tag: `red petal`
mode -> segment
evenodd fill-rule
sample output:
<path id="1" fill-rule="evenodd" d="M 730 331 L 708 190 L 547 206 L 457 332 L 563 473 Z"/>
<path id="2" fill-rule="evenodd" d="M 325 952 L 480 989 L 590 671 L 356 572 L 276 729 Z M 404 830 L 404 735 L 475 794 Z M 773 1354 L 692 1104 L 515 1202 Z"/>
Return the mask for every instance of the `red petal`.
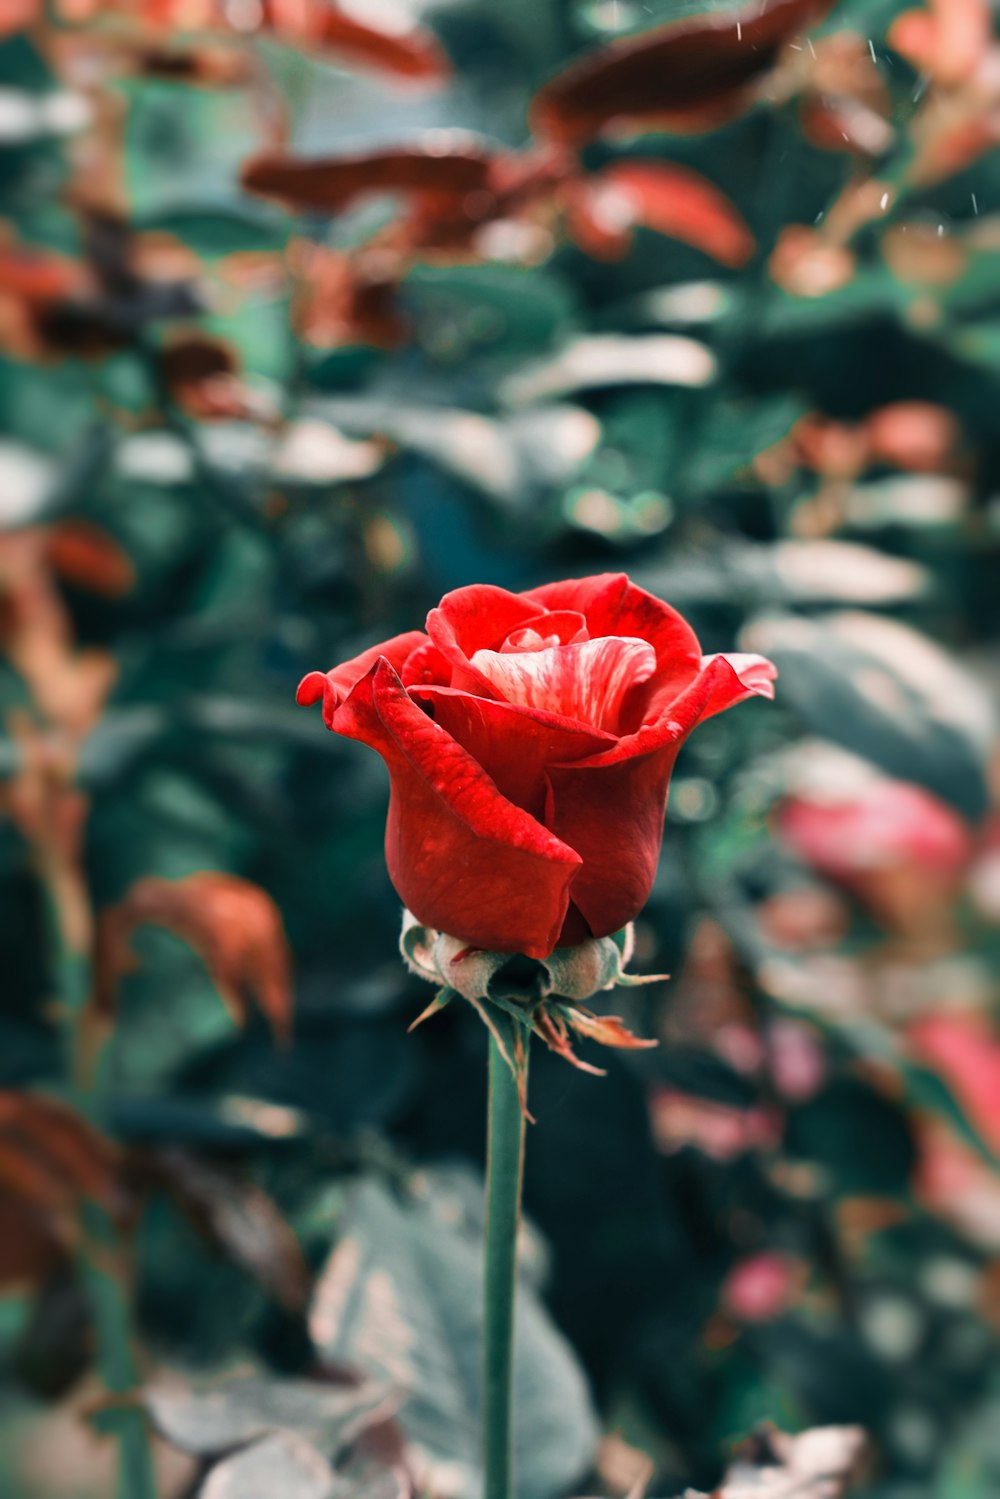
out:
<path id="1" fill-rule="evenodd" d="M 324 722 L 332 729 L 334 713 L 360 679 L 381 659 L 387 660 L 397 673 L 401 671 L 410 656 L 427 642 L 427 636 L 421 631 L 408 631 L 372 647 L 345 663 L 325 673 L 313 670 L 300 681 L 295 700 L 301 705 L 309 706 L 323 699 Z"/>
<path id="2" fill-rule="evenodd" d="M 546 771 L 552 763 L 572 763 L 614 746 L 613 736 L 545 712 L 493 701 L 448 688 L 414 686 L 410 695 L 427 708 L 437 723 L 470 754 L 496 784 L 502 795 L 541 821 L 546 798 Z"/>
<path id="3" fill-rule="evenodd" d="M 388 660 L 374 665 L 334 715 L 335 731 L 370 744 L 383 756 L 390 772 L 391 790 L 386 836 L 386 855 L 390 876 L 401 898 L 419 921 L 477 947 L 545 958 L 554 947 L 567 910 L 569 884 L 580 863 L 580 857 L 528 814 L 508 801 L 477 762 L 409 697 Z"/>
<path id="4" fill-rule="evenodd" d="M 688 168 L 660 162 L 623 161 L 614 164 L 591 180 L 597 191 L 608 191 L 620 196 L 632 209 L 632 221 L 698 248 L 727 266 L 741 266 L 754 251 L 754 238 L 742 217 L 726 197 L 705 178 Z"/>
<path id="5" fill-rule="evenodd" d="M 585 579 L 565 580 L 529 591 L 523 597 L 557 610 L 576 610 L 584 615 L 591 638 L 611 635 L 630 636 L 649 641 L 657 655 L 657 671 L 651 679 L 633 691 L 623 708 L 622 724 L 631 729 L 659 714 L 659 705 L 673 698 L 696 678 L 701 665 L 701 649 L 693 630 L 680 614 L 664 602 L 631 582 L 625 574 L 605 574 Z"/>
<path id="6" fill-rule="evenodd" d="M 751 695 L 773 696 L 774 667 L 761 656 L 705 657 L 707 664 L 692 684 L 669 705 L 668 713 L 583 764 L 550 766 L 546 825 L 581 855 L 584 865 L 572 883 L 572 899 L 596 937 L 612 934 L 633 919 L 644 906 L 656 874 L 670 774 L 682 743 L 699 722 Z"/>
<path id="7" fill-rule="evenodd" d="M 538 608 L 523 597 L 492 585 L 471 585 L 446 594 L 437 608 L 428 615 L 426 625 L 429 637 L 452 667 L 451 686 L 493 699 L 501 695 L 483 674 L 471 666 L 471 658 L 477 650 L 499 650 L 512 630 L 537 620 Z"/>
<path id="8" fill-rule="evenodd" d="M 638 753 L 620 756 L 618 748 L 582 765 L 549 767 L 550 793 L 546 821 L 559 838 L 576 849 L 584 863 L 572 884 L 572 899 L 595 938 L 612 934 L 634 919 L 646 902 L 656 871 L 662 834 L 668 781 L 683 735 L 644 753 L 635 735 L 629 741 Z"/>
<path id="9" fill-rule="evenodd" d="M 578 644 L 517 652 L 479 650 L 472 656 L 472 664 L 508 702 L 552 713 L 614 733 L 617 729 L 625 696 L 632 688 L 648 681 L 657 668 L 655 649 L 645 640 L 615 635 L 590 640 Z"/>
<path id="10" fill-rule="evenodd" d="M 831 0 L 774 0 L 745 14 L 701 17 L 665 26 L 612 44 L 573 64 L 536 94 L 530 117 L 537 135 L 569 145 L 581 145 L 614 125 L 634 126 L 666 121 L 674 125 L 719 123 L 739 112 L 747 98 L 747 86 L 772 65 L 785 42 L 824 13 Z"/>
<path id="11" fill-rule="evenodd" d="M 546 611 L 511 631 L 499 649 L 504 652 L 534 650 L 540 650 L 551 646 L 576 644 L 588 640 L 588 632 L 583 615 L 575 611 Z"/>
<path id="12" fill-rule="evenodd" d="M 710 696 L 699 714 L 698 722 L 714 715 L 751 696 L 761 696 L 773 701 L 775 694 L 774 684 L 778 669 L 766 658 L 759 655 L 741 653 L 711 654 L 703 658 L 703 679 L 711 676 L 712 682 Z M 672 714 L 679 705 L 674 704 L 671 709 Z"/>

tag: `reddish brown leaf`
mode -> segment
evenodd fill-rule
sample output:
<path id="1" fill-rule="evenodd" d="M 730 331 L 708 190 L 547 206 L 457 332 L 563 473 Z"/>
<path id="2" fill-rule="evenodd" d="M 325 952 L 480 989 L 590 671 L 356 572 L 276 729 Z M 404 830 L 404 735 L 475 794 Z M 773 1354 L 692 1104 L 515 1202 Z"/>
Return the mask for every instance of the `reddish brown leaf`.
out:
<path id="1" fill-rule="evenodd" d="M 377 193 L 438 194 L 460 199 L 463 195 L 487 189 L 491 159 L 475 145 L 457 145 L 437 151 L 430 144 L 326 159 L 306 160 L 279 154 L 265 154 L 251 159 L 243 168 L 242 183 L 246 190 L 278 200 L 295 211 L 339 212 L 358 198 Z"/>
<path id="2" fill-rule="evenodd" d="M 789 295 L 808 298 L 821 297 L 839 289 L 850 281 L 855 271 L 855 258 L 851 251 L 841 245 L 830 243 L 820 232 L 809 226 L 789 224 L 780 233 L 769 261 L 771 278 Z"/>
<path id="3" fill-rule="evenodd" d="M 754 238 L 741 215 L 722 193 L 698 173 L 676 164 L 651 161 L 619 161 L 580 185 L 590 201 L 591 224 L 604 227 L 610 236 L 604 254 L 612 258 L 627 246 L 631 226 L 641 225 L 696 247 L 725 265 L 741 266 L 754 251 Z M 582 247 L 604 259 L 598 240 L 594 237 Z"/>
<path id="4" fill-rule="evenodd" d="M 0 1092 L 0 1181 L 14 1194 L 55 1215 L 72 1208 L 82 1199 L 88 1198 L 112 1208 L 119 1202 L 117 1158 L 114 1148 L 81 1117 L 65 1105 L 43 1095 L 7 1090 Z"/>
<path id="5" fill-rule="evenodd" d="M 887 33 L 888 44 L 908 59 L 919 70 L 928 72 L 936 81 L 948 87 L 962 84 L 976 71 L 990 45 L 993 23 L 988 0 L 930 0 L 929 9 L 906 11 L 896 17 Z"/>
<path id="6" fill-rule="evenodd" d="M 577 147 L 609 130 L 632 131 L 642 128 L 705 128 L 735 116 L 746 103 L 748 86 L 773 64 L 784 44 L 823 15 L 832 0 L 773 0 L 744 14 L 702 17 L 659 28 L 619 41 L 578 61 L 545 85 L 535 97 L 530 118 L 539 136 Z"/>
<path id="7" fill-rule="evenodd" d="M 244 86 L 253 78 L 253 68 L 250 59 L 227 45 L 201 45 L 180 47 L 166 46 L 123 46 L 121 50 L 129 71 L 138 76 L 212 88 L 230 88 Z"/>
<path id="8" fill-rule="evenodd" d="M 117 8 L 144 27 L 173 32 L 218 32 L 269 33 L 284 44 L 314 53 L 329 52 L 349 62 L 415 81 L 440 82 L 450 74 L 448 59 L 434 35 L 416 25 L 403 7 L 386 25 L 364 17 L 362 3 L 355 8 L 333 5 L 327 0 L 263 0 L 260 6 L 246 13 L 217 0 L 118 0 Z M 175 52 L 149 50 L 149 57 L 166 67 L 171 76 L 183 76 L 186 81 L 204 81 L 198 68 L 192 74 L 190 64 L 208 55 L 200 50 Z"/>
<path id="9" fill-rule="evenodd" d="M 175 339 L 164 348 L 160 355 L 160 369 L 171 389 L 221 375 L 233 375 L 238 367 L 237 357 L 231 345 L 225 341 L 193 330 Z"/>
<path id="10" fill-rule="evenodd" d="M 199 330 L 191 330 L 170 341 L 160 353 L 159 360 L 161 373 L 170 395 L 187 414 L 198 420 L 244 420 L 271 417 L 268 408 L 241 379 L 238 357 L 233 347 L 226 341 L 203 333 Z"/>
<path id="11" fill-rule="evenodd" d="M 953 412 L 936 403 L 920 401 L 900 401 L 878 408 L 869 415 L 864 424 L 872 460 L 909 471 L 934 473 L 945 470 L 961 439 L 961 430 Z"/>
<path id="12" fill-rule="evenodd" d="M 266 0 L 262 26 L 290 45 L 331 52 L 347 61 L 412 80 L 437 83 L 447 77 L 450 71 L 447 58 L 436 39 L 428 32 L 417 26 L 402 8 L 393 19 L 394 24 L 381 26 L 363 18 L 363 4 L 347 8 L 329 4 L 327 0 Z"/>
<path id="13" fill-rule="evenodd" d="M 289 257 L 298 285 L 292 320 L 297 334 L 306 344 L 323 349 L 347 345 L 368 345 L 378 348 L 396 348 L 404 339 L 408 330 L 397 303 L 398 285 L 406 266 L 400 257 L 389 254 L 374 256 L 353 256 L 298 239 L 289 245 Z"/>
<path id="14" fill-rule="evenodd" d="M 626 195 L 609 186 L 601 177 L 587 178 L 580 176 L 568 181 L 559 194 L 564 210 L 566 232 L 580 249 L 595 259 L 609 261 L 621 259 L 631 246 L 636 219 L 634 202 Z"/>
<path id="15" fill-rule="evenodd" d="M 367 65 L 402 78 L 427 82 L 441 82 L 451 73 L 448 59 L 436 39 L 429 33 L 414 26 L 404 30 L 390 32 L 378 29 L 337 8 L 330 8 L 323 11 L 317 30 L 316 43 L 322 49 L 328 49 L 351 62 Z"/>
<path id="16" fill-rule="evenodd" d="M 244 1023 L 253 1003 L 267 1019 L 279 1040 L 286 1041 L 291 1031 L 292 999 L 289 949 L 280 913 L 269 894 L 248 880 L 218 871 L 200 871 L 175 881 L 150 876 L 135 883 L 119 906 L 105 911 L 101 919 L 97 955 L 99 1006 L 106 1014 L 113 1009 L 118 979 L 133 963 L 126 942 L 136 927 L 145 924 L 161 925 L 191 945 L 199 953 L 227 1007 L 239 1023 Z"/>
<path id="17" fill-rule="evenodd" d="M 48 1224 L 44 1213 L 31 1202 L 11 1190 L 0 1191 L 0 1292 L 37 1286 L 57 1267 L 63 1256 L 63 1248 L 58 1235 Z"/>
<path id="18" fill-rule="evenodd" d="M 46 546 L 49 563 L 55 572 L 65 579 L 92 592 L 111 598 L 126 594 L 134 584 L 135 574 L 131 561 L 119 545 L 96 526 L 81 520 L 67 520 L 57 524 L 48 532 Z"/>
<path id="19" fill-rule="evenodd" d="M 3 0 L 0 10 L 0 39 L 30 27 L 39 18 L 42 9 L 41 0 Z"/>
<path id="20" fill-rule="evenodd" d="M 80 291 L 87 281 L 83 267 L 65 258 L 46 251 L 0 243 L 0 295 L 19 299 L 32 304 L 43 304 L 61 300 Z"/>

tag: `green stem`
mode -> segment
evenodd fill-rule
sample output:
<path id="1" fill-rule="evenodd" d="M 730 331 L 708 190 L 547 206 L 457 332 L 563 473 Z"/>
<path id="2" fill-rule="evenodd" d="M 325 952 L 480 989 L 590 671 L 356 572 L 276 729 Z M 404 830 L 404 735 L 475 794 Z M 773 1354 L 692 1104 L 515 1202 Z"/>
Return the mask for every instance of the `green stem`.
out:
<path id="1" fill-rule="evenodd" d="M 89 1201 L 84 1208 L 84 1246 L 78 1262 L 93 1321 L 99 1375 L 108 1395 L 121 1398 L 122 1404 L 113 1404 L 99 1416 L 104 1429 L 117 1440 L 119 1453 L 116 1499 L 157 1499 L 157 1486 L 145 1415 L 141 1409 L 128 1403 L 140 1382 L 132 1341 L 132 1312 L 127 1271 L 117 1229 L 103 1208 Z"/>
<path id="2" fill-rule="evenodd" d="M 517 1239 L 523 1174 L 525 1121 L 516 1080 L 492 1032 L 489 1041 L 489 1089 L 484 1301 L 484 1499 L 513 1499 L 512 1382 Z M 513 1046 L 516 1021 L 506 1021 L 508 1045 Z M 523 1066 L 527 1070 L 527 1040 L 525 1036 Z"/>
<path id="3" fill-rule="evenodd" d="M 134 1348 L 129 1272 L 120 1232 L 105 1207 L 90 1199 L 81 1204 L 82 1232 L 77 1263 L 92 1320 L 98 1374 L 112 1402 L 119 1396 L 121 1404 L 111 1404 L 98 1418 L 104 1430 L 115 1438 L 118 1448 L 116 1499 L 157 1499 L 157 1484 L 145 1413 L 130 1402 L 142 1382 Z M 73 950 L 66 938 L 56 898 L 49 887 L 50 928 L 55 951 L 58 987 L 63 1007 L 70 1092 L 81 1116 L 100 1129 L 104 1124 L 103 1079 L 99 1070 L 91 1076 L 87 1033 L 91 979 L 90 954 Z"/>

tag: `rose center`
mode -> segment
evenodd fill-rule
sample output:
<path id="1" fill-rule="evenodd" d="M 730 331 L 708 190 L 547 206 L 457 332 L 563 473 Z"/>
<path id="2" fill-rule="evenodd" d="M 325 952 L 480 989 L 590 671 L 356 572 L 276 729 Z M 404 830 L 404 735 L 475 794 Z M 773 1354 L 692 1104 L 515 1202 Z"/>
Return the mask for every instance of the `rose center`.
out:
<path id="1" fill-rule="evenodd" d="M 545 711 L 611 732 L 617 732 L 624 697 L 630 688 L 648 680 L 656 669 L 656 654 L 649 642 L 633 637 L 610 636 L 558 645 L 532 627 L 524 627 L 506 640 L 500 651 L 478 650 L 470 662 L 508 702 Z"/>
<path id="2" fill-rule="evenodd" d="M 558 646 L 562 643 L 558 634 L 541 635 L 537 630 L 528 627 L 511 632 L 501 647 L 501 653 L 530 652 Z"/>

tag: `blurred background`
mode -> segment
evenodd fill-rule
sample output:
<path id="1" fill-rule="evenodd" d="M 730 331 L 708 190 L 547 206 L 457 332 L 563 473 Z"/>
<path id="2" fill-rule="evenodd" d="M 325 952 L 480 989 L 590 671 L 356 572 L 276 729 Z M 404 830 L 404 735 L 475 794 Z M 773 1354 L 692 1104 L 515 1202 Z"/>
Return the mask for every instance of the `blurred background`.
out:
<path id="1" fill-rule="evenodd" d="M 1000 1491 L 1000 1040 L 995 1021 L 1000 869 L 996 735 L 1000 440 L 1000 50 L 988 1 L 780 0 L 749 13 L 640 0 L 0 0 L 0 1450 L 0 1488 L 35 1499 L 478 1497 L 478 1330 L 486 1042 L 476 1014 L 453 1007 L 406 1036 L 428 994 L 397 960 L 399 908 L 382 863 L 386 786 L 382 762 L 292 704 L 297 679 L 421 621 L 446 589 L 483 580 L 520 590 L 557 577 L 622 570 L 689 616 L 706 650 L 762 650 L 780 667 L 777 704 L 751 703 L 698 731 L 676 768 L 659 880 L 637 930 L 636 969 L 674 977 L 614 1004 L 658 1050 L 585 1056 L 609 1069 L 597 1080 L 534 1048 L 518 1378 L 520 1499 L 625 1493 L 653 1459 L 656 1496 L 717 1483 L 733 1439 L 765 1417 L 787 1430 L 859 1421 L 872 1437 L 864 1491 L 874 1499 L 986 1499 Z"/>

